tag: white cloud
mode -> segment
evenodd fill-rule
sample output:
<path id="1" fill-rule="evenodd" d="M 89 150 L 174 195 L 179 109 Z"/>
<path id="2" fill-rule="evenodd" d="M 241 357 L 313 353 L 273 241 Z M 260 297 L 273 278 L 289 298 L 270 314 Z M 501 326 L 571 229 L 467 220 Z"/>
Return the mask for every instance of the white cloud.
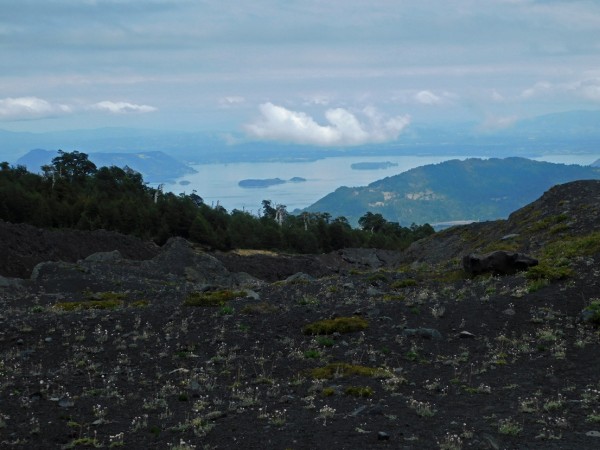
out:
<path id="1" fill-rule="evenodd" d="M 595 101 L 595 102 L 600 101 L 600 78 L 592 78 L 576 83 L 575 88 L 579 95 L 588 100 Z"/>
<path id="2" fill-rule="evenodd" d="M 361 121 L 356 115 L 344 108 L 329 109 L 324 113 L 328 124 L 324 125 L 319 124 L 310 116 L 303 112 L 293 111 L 269 102 L 259 105 L 261 117 L 253 123 L 245 125 L 246 132 L 254 138 L 304 144 L 326 146 L 347 146 L 383 142 L 395 140 L 410 121 L 409 116 L 398 116 L 386 119 L 373 108 L 368 108 L 363 111 L 366 120 Z"/>
<path id="3" fill-rule="evenodd" d="M 442 103 L 443 99 L 430 91 L 424 90 L 415 94 L 414 98 L 418 103 L 426 105 L 436 105 Z"/>
<path id="4" fill-rule="evenodd" d="M 147 105 L 139 105 L 126 102 L 121 102 L 103 101 L 98 103 L 91 105 L 91 108 L 97 110 L 115 114 L 140 113 L 148 113 L 157 111 L 157 108 Z"/>
<path id="5" fill-rule="evenodd" d="M 218 102 L 220 107 L 223 108 L 228 108 L 241 104 L 245 102 L 245 98 L 241 96 L 227 96 L 220 98 Z"/>
<path id="6" fill-rule="evenodd" d="M 71 107 L 61 104 L 52 104 L 45 100 L 35 97 L 20 97 L 16 98 L 10 98 L 0 99 L 0 119 L 16 120 L 37 119 L 71 113 Z"/>
<path id="7" fill-rule="evenodd" d="M 548 93 L 552 91 L 556 88 L 553 84 L 548 82 L 543 81 L 537 83 L 533 86 L 529 88 L 524 90 L 521 95 L 524 98 L 530 98 Z"/>
<path id="8" fill-rule="evenodd" d="M 508 116 L 506 117 L 488 117 L 483 123 L 480 127 L 481 131 L 496 131 L 509 128 L 513 126 L 517 122 L 518 118 L 515 116 Z"/>
<path id="9" fill-rule="evenodd" d="M 600 77 L 597 77 L 565 83 L 561 83 L 537 82 L 534 86 L 523 91 L 521 96 L 526 99 L 534 97 L 544 97 L 560 95 L 575 96 L 582 98 L 584 100 L 596 102 L 600 101 Z"/>

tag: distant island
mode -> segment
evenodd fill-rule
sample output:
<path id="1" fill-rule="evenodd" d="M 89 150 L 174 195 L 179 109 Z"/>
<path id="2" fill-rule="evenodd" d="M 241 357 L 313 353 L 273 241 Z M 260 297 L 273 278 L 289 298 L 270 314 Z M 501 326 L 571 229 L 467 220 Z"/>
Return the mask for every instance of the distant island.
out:
<path id="1" fill-rule="evenodd" d="M 376 170 L 387 169 L 391 167 L 395 167 L 399 165 L 397 163 L 393 163 L 389 161 L 383 162 L 363 162 L 355 163 L 351 164 L 351 169 L 356 170 Z"/>
<path id="2" fill-rule="evenodd" d="M 300 177 L 294 177 L 289 180 L 283 180 L 279 178 L 265 179 L 246 179 L 239 181 L 238 185 L 243 188 L 261 188 L 288 183 L 288 182 L 295 183 L 305 182 L 307 179 Z"/>

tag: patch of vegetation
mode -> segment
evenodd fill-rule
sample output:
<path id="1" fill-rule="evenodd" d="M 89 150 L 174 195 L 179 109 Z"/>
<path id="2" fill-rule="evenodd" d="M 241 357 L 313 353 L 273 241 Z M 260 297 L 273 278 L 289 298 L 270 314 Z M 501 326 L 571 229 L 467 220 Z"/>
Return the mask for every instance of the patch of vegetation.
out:
<path id="1" fill-rule="evenodd" d="M 119 308 L 123 306 L 123 302 L 120 300 L 90 300 L 86 301 L 59 302 L 54 305 L 54 309 L 70 312 L 70 311 L 93 310 L 113 310 Z"/>
<path id="2" fill-rule="evenodd" d="M 503 419 L 499 421 L 498 426 L 498 432 L 505 435 L 513 436 L 517 436 L 522 432 L 523 428 L 520 424 L 512 419 L 508 418 L 507 419 Z"/>
<path id="3" fill-rule="evenodd" d="M 304 352 L 304 357 L 308 359 L 318 359 L 321 355 L 319 351 L 315 349 L 309 349 Z"/>
<path id="4" fill-rule="evenodd" d="M 321 395 L 324 397 L 329 397 L 335 395 L 336 391 L 335 388 L 331 387 L 326 387 L 321 391 Z"/>
<path id="5" fill-rule="evenodd" d="M 309 371 L 310 376 L 315 379 L 328 379 L 345 377 L 358 376 L 373 378 L 388 378 L 392 376 L 390 372 L 384 369 L 344 363 L 331 363 L 323 367 L 315 368 Z"/>
<path id="6" fill-rule="evenodd" d="M 243 291 L 219 290 L 218 291 L 206 292 L 191 292 L 186 298 L 183 303 L 184 306 L 205 307 L 220 307 L 225 306 L 228 301 L 239 297 L 243 297 L 247 294 Z"/>
<path id="7" fill-rule="evenodd" d="M 317 344 L 324 347 L 332 347 L 335 343 L 335 341 L 331 338 L 324 336 L 318 336 L 316 339 Z"/>
<path id="8" fill-rule="evenodd" d="M 372 274 L 366 279 L 371 283 L 374 283 L 379 281 L 386 282 L 388 279 L 386 275 L 382 272 L 376 272 Z"/>
<path id="9" fill-rule="evenodd" d="M 591 323 L 596 325 L 600 325 L 600 300 L 594 300 L 584 309 L 584 313 L 586 316 L 586 322 Z"/>
<path id="10" fill-rule="evenodd" d="M 408 279 L 398 280 L 396 281 L 391 284 L 391 288 L 395 289 L 399 289 L 409 287 L 415 286 L 418 284 L 417 280 L 410 278 L 406 278 Z"/>
<path id="11" fill-rule="evenodd" d="M 357 316 L 351 317 L 340 317 L 332 319 L 325 319 L 308 324 L 303 327 L 303 333 L 307 335 L 325 335 L 332 334 L 336 332 L 343 333 L 347 333 L 366 329 L 369 325 L 367 320 Z"/>
<path id="12" fill-rule="evenodd" d="M 344 391 L 346 395 L 356 397 L 362 398 L 366 398 L 372 396 L 374 392 L 372 388 L 367 386 L 349 386 Z"/>
<path id="13" fill-rule="evenodd" d="M 531 268 L 526 272 L 526 277 L 531 280 L 545 279 L 551 282 L 560 280 L 571 277 L 574 273 L 569 263 L 576 257 L 592 255 L 596 253 L 600 252 L 600 232 L 595 232 L 585 236 L 562 239 L 548 244 L 544 248 L 540 257 L 539 265 Z"/>

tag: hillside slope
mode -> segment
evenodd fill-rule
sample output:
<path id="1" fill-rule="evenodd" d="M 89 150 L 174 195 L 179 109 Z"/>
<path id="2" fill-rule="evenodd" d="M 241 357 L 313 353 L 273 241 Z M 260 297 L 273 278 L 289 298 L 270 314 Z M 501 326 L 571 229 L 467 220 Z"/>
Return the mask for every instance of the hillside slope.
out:
<path id="1" fill-rule="evenodd" d="M 469 220 L 475 221 L 505 218 L 513 211 L 533 201 L 553 185 L 576 180 L 600 178 L 600 169 L 596 168 L 534 161 L 523 158 L 489 159 L 485 160 L 473 158 L 464 161 L 454 160 L 413 169 L 401 174 L 376 181 L 365 187 L 341 187 L 307 208 L 309 212 L 328 211 L 333 217 L 345 215 L 353 224 L 368 211 L 382 214 L 387 220 L 396 221 L 403 225 Z"/>

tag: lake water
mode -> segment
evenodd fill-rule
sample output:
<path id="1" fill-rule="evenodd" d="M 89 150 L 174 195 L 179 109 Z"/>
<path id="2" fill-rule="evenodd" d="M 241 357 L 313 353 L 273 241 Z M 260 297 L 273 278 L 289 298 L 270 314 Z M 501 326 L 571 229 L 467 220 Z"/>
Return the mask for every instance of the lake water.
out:
<path id="1" fill-rule="evenodd" d="M 191 193 L 193 189 L 203 198 L 206 204 L 211 205 L 218 203 L 228 210 L 238 209 L 256 213 L 261 210 L 261 200 L 270 200 L 275 204 L 283 204 L 287 206 L 288 211 L 308 206 L 341 186 L 363 186 L 380 179 L 398 174 L 416 167 L 443 162 L 452 159 L 464 159 L 475 156 L 380 156 L 368 157 L 354 156 L 352 157 L 335 157 L 306 162 L 283 163 L 279 162 L 212 164 L 193 165 L 198 173 L 185 176 L 176 183 L 165 185 L 164 190 L 176 193 Z M 548 155 L 531 159 L 559 163 L 588 165 L 599 159 L 600 155 Z M 306 182 L 281 184 L 263 188 L 242 188 L 237 185 L 239 181 L 245 179 L 263 179 L 278 178 L 288 180 L 294 177 L 306 178 Z M 352 170 L 351 164 L 359 162 L 383 162 L 389 161 L 399 166 L 376 170 Z M 184 180 L 190 183 L 184 186 L 178 183 Z"/>

